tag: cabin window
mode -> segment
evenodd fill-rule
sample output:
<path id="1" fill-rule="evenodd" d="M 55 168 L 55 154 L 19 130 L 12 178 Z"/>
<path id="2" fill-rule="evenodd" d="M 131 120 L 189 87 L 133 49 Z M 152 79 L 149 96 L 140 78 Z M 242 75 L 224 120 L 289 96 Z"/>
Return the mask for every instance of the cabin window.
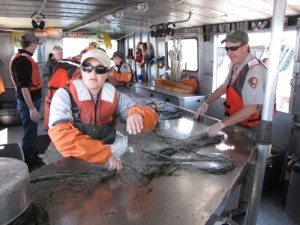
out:
<path id="1" fill-rule="evenodd" d="M 194 71 L 194 72 L 198 71 L 198 43 L 196 39 L 194 38 L 188 38 L 184 39 L 180 39 L 172 40 L 168 41 L 168 52 L 170 51 L 174 51 L 174 52 L 177 56 L 177 58 L 180 58 L 180 49 L 181 51 L 181 60 L 182 70 L 184 70 L 186 65 L 187 72 L 188 71 Z M 171 60 L 169 56 L 168 57 L 168 64 L 170 67 L 171 63 Z"/>
<path id="2" fill-rule="evenodd" d="M 290 109 L 291 82 L 293 74 L 294 60 L 294 54 L 296 42 L 296 31 L 284 31 L 283 36 L 280 59 L 279 70 L 277 81 L 276 94 L 276 106 L 278 111 L 289 113 Z M 217 36 L 217 61 L 216 70 L 214 73 L 213 91 L 223 83 L 228 74 L 231 62 L 224 48 L 225 44 L 221 44 L 221 41 L 226 37 L 225 33 Z M 254 33 L 249 33 L 249 42 L 251 53 L 261 60 L 269 57 L 269 45 L 271 41 L 271 32 L 256 33 L 252 32 Z"/>
<path id="3" fill-rule="evenodd" d="M 63 54 L 63 58 L 66 58 L 75 56 L 79 54 L 80 54 L 81 51 L 88 47 L 90 42 L 95 41 L 88 38 L 63 38 L 63 50 L 64 48 Z M 104 49 L 109 56 L 109 57 L 113 57 L 112 56 L 115 51 L 117 51 L 117 41 L 115 40 L 111 40 L 112 45 L 112 49 L 107 49 L 104 44 L 105 43 L 100 43 L 99 46 L 100 47 Z"/>
<path id="4" fill-rule="evenodd" d="M 33 58 L 37 63 L 41 63 L 45 62 L 45 44 L 43 43 L 40 44 L 39 45 L 38 43 L 37 48 L 33 56 Z"/>
<path id="5" fill-rule="evenodd" d="M 44 63 L 45 61 L 45 44 L 43 43 L 41 43 L 37 45 L 37 48 L 33 56 L 31 57 L 33 58 L 35 62 L 40 63 Z M 14 48 L 14 52 L 17 53 L 19 48 L 21 47 L 19 46 L 15 46 Z"/>

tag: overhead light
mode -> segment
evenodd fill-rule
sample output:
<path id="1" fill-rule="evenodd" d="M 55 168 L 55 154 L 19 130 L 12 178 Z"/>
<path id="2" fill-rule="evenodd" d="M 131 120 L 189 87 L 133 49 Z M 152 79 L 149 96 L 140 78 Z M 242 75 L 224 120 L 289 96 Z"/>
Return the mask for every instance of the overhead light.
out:
<path id="1" fill-rule="evenodd" d="M 118 11 L 114 13 L 111 15 L 115 18 L 122 19 L 123 17 L 123 11 Z"/>
<path id="2" fill-rule="evenodd" d="M 140 12 L 146 12 L 148 9 L 148 4 L 146 3 L 137 3 L 139 4 L 135 4 L 133 7 L 135 11 Z"/>
<path id="3" fill-rule="evenodd" d="M 111 22 L 105 17 L 103 17 L 98 19 L 97 18 L 97 22 L 101 24 L 107 23 Z"/>
<path id="4" fill-rule="evenodd" d="M 46 36 L 55 37 L 62 37 L 62 35 L 63 33 L 61 28 L 52 28 L 48 27 L 50 28 L 46 28 L 43 32 Z"/>
<path id="5" fill-rule="evenodd" d="M 117 27 L 121 29 L 125 28 L 125 25 L 121 24 L 118 24 Z"/>

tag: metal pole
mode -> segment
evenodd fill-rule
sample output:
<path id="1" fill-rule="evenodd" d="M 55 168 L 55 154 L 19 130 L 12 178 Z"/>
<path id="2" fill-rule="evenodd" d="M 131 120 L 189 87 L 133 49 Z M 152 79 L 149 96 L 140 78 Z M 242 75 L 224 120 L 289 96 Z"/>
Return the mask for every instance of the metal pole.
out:
<path id="1" fill-rule="evenodd" d="M 286 0 L 275 0 L 274 5 L 271 29 L 272 33 L 271 37 L 270 52 L 270 61 L 267 72 L 267 76 L 265 90 L 265 94 L 263 110 L 262 115 L 262 121 L 260 129 L 258 144 L 257 154 L 255 154 L 255 168 L 252 189 L 251 197 L 247 213 L 247 218 L 246 225 L 255 225 L 257 220 L 258 208 L 259 203 L 261 195 L 266 163 L 267 156 L 272 144 L 272 128 L 273 110 L 275 99 L 277 80 L 279 68 L 280 55 L 282 42 L 282 37 L 286 4 Z"/>

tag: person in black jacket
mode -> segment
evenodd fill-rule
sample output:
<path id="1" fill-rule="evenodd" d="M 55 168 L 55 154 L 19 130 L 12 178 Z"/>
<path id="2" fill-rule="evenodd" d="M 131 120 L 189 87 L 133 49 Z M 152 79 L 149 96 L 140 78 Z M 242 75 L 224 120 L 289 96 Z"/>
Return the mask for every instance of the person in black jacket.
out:
<path id="1" fill-rule="evenodd" d="M 43 86 L 37 64 L 32 57 L 39 43 L 39 39 L 32 33 L 27 33 L 21 36 L 20 42 L 23 49 L 18 49 L 18 53 L 13 56 L 10 66 L 10 70 L 12 81 L 16 90 L 17 102 L 17 108 L 20 114 L 23 126 L 22 148 L 23 150 L 24 156 L 30 172 L 38 168 L 44 164 L 38 156 L 35 146 L 35 141 L 37 137 L 38 129 L 38 122 L 41 117 L 39 111 L 41 104 L 42 93 L 41 91 Z"/>
<path id="2" fill-rule="evenodd" d="M 53 49 L 52 53 L 49 54 L 49 57 L 48 61 L 46 61 L 42 69 L 42 75 L 44 79 L 45 84 L 49 83 L 48 82 L 51 78 L 53 70 L 58 61 L 59 61 L 62 59 L 63 55 L 63 49 L 59 46 L 54 46 Z"/>

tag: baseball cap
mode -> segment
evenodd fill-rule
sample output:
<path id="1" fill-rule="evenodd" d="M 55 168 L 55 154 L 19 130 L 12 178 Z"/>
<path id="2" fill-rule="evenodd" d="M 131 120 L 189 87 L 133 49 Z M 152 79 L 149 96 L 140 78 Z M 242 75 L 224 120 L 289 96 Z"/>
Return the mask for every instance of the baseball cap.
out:
<path id="1" fill-rule="evenodd" d="M 117 52 L 114 52 L 112 57 L 111 59 L 112 61 L 114 57 L 118 56 L 124 58 L 124 54 L 120 51 L 115 51 Z"/>
<path id="2" fill-rule="evenodd" d="M 23 35 L 22 35 L 20 39 L 20 41 L 24 41 L 29 42 L 39 41 L 39 38 L 36 37 L 34 33 L 27 33 Z"/>
<path id="3" fill-rule="evenodd" d="M 92 58 L 94 58 L 98 60 L 102 63 L 102 65 L 106 67 L 110 67 L 111 63 L 111 59 L 109 57 L 103 50 L 99 49 L 92 49 L 83 54 L 81 60 L 81 66 L 87 59 Z"/>
<path id="4" fill-rule="evenodd" d="M 245 31 L 237 29 L 238 30 L 231 31 L 231 32 L 227 34 L 225 39 L 221 41 L 221 43 L 228 42 L 236 43 L 239 42 L 247 43 L 249 42 L 249 38 L 247 33 Z"/>

